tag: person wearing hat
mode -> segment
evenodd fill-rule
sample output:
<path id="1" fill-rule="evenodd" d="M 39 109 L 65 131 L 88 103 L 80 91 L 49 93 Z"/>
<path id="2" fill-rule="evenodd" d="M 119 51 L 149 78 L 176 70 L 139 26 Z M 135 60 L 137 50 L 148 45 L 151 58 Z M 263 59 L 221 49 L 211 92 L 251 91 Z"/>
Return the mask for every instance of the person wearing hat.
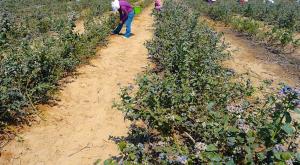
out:
<path id="1" fill-rule="evenodd" d="M 247 0 L 239 0 L 239 2 L 242 6 L 243 5 L 249 1 Z"/>
<path id="2" fill-rule="evenodd" d="M 133 9 L 129 2 L 128 2 L 125 0 L 114 0 L 112 3 L 112 10 L 114 11 L 118 11 L 120 15 L 120 22 L 118 26 L 112 31 L 112 34 L 119 34 L 124 24 L 126 25 L 126 31 L 124 35 L 124 38 L 128 38 L 132 35 L 131 30 L 131 25 L 135 14 Z"/>
<path id="3" fill-rule="evenodd" d="M 208 0 L 209 4 L 211 4 L 217 1 L 215 0 Z"/>

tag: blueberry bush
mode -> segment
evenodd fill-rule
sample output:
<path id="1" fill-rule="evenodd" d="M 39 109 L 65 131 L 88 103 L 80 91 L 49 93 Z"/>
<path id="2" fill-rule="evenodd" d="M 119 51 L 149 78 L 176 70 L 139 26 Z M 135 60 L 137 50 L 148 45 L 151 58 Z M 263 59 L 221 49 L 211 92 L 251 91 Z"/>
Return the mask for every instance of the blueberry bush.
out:
<path id="1" fill-rule="evenodd" d="M 163 11 L 154 13 L 155 17 L 155 25 L 154 37 L 146 44 L 149 52 L 149 57 L 156 64 L 154 69 L 150 69 L 137 79 L 137 90 L 131 86 L 122 89 L 121 96 L 122 100 L 117 106 L 119 110 L 123 111 L 127 119 L 132 121 L 128 137 L 110 137 L 118 144 L 121 154 L 105 161 L 104 164 L 288 164 L 300 162 L 300 154 L 297 150 L 298 146 L 296 139 L 298 138 L 300 125 L 292 116 L 293 113 L 299 113 L 300 103 L 300 93 L 299 88 L 292 88 L 284 85 L 278 93 L 267 93 L 259 97 L 254 95 L 257 89 L 252 86 L 250 81 L 238 75 L 230 69 L 222 67 L 221 62 L 230 55 L 224 52 L 226 45 L 220 41 L 220 35 L 213 31 L 204 23 L 198 21 L 199 14 L 192 9 L 185 1 L 165 0 Z"/>
<path id="2" fill-rule="evenodd" d="M 237 11 L 243 15 L 247 17 L 249 17 L 266 22 L 279 28 L 285 28 L 300 32 L 300 12 L 299 14 L 300 7 L 300 3 L 296 1 L 283 0 L 275 1 L 275 3 L 274 4 L 262 1 L 256 0 L 252 1 L 248 1 L 250 2 L 245 5 L 242 5 Z"/>
<path id="3" fill-rule="evenodd" d="M 275 3 L 271 3 L 267 1 L 259 0 L 255 0 L 249 1 L 242 5 L 238 1 L 234 0 L 228 0 L 226 1 L 220 1 L 210 6 L 212 7 L 209 12 L 214 18 L 222 19 L 222 17 L 229 17 L 234 14 L 239 14 L 243 16 L 267 23 L 268 25 L 272 25 L 278 28 L 284 28 L 300 32 L 300 12 L 299 14 L 300 7 L 300 3 L 295 1 L 281 0 L 275 1 Z M 204 2 L 197 2 L 200 3 Z"/>
<path id="4" fill-rule="evenodd" d="M 47 102 L 59 86 L 59 80 L 75 70 L 76 66 L 87 61 L 88 58 L 96 54 L 96 47 L 105 45 L 111 30 L 117 24 L 117 15 L 109 12 L 111 8 L 110 1 L 106 0 L 37 0 L 5 0 L 0 2 L 0 104 L 0 134 L 8 125 L 26 122 L 28 115 L 35 114 L 37 110 L 34 105 Z M 74 30 L 75 24 L 78 19 L 84 20 L 84 34 L 77 34 Z M 153 1 L 148 0 L 130 0 L 141 7 L 146 6 Z"/>
<path id="5" fill-rule="evenodd" d="M 273 50 L 277 52 L 284 53 L 289 53 L 294 51 L 300 44 L 300 39 L 296 35 L 297 32 L 299 32 L 300 18 L 299 12 L 300 8 L 300 3 L 295 2 L 277 1 L 273 4 L 267 3 L 260 0 L 253 0 L 241 5 L 236 1 L 232 0 L 224 1 L 218 1 L 214 4 L 210 5 L 200 0 L 196 1 L 188 1 L 192 7 L 198 11 L 203 13 L 214 20 L 221 21 L 230 26 L 234 29 L 247 35 L 256 40 L 261 42 L 269 47 Z"/>
<path id="6" fill-rule="evenodd" d="M 96 46 L 105 44 L 111 28 L 115 23 L 114 15 L 103 17 L 101 16 L 110 10 L 110 2 L 98 0 L 63 1 L 51 0 L 40 1 L 36 0 L 11 0 L 7 1 L 1 1 L 0 14 L 0 118 L 0 133 L 8 125 L 23 122 L 28 115 L 35 113 L 34 105 L 40 103 L 44 103 L 51 98 L 52 93 L 58 88 L 58 81 L 69 73 L 73 71 L 77 65 L 85 61 L 86 58 L 94 55 Z M 85 20 L 85 32 L 81 34 L 74 33 L 75 21 L 80 18 Z M 97 19 L 102 21 L 95 21 Z"/>

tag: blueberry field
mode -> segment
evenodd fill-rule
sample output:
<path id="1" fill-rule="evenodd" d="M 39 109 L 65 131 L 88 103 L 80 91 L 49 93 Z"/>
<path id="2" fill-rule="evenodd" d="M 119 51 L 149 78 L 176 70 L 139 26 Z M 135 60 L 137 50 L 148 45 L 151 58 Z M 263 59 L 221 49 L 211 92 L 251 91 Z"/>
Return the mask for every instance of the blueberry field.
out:
<path id="1" fill-rule="evenodd" d="M 57 89 L 58 81 L 68 73 L 74 70 L 76 66 L 83 62 L 85 58 L 92 56 L 95 52 L 96 45 L 106 43 L 105 38 L 108 35 L 109 29 L 113 22 L 113 20 L 106 19 L 100 23 L 93 21 L 93 17 L 100 17 L 105 12 L 110 10 L 110 4 L 106 1 L 47 1 L 24 0 L 20 1 L 1 1 L 0 16 L 1 25 L 0 38 L 0 100 L 0 127 L 3 128 L 8 124 L 22 122 L 22 118 L 30 114 L 35 110 L 34 105 L 48 100 L 54 90 Z M 80 17 L 85 17 L 86 31 L 82 36 L 72 32 L 72 30 L 75 26 L 75 20 Z"/>
<path id="2" fill-rule="evenodd" d="M 287 86 L 279 86 L 271 92 L 266 92 L 269 85 L 268 82 L 257 88 L 252 85 L 250 81 L 241 77 L 231 70 L 223 67 L 221 63 L 231 55 L 224 52 L 226 46 L 221 40 L 221 35 L 215 32 L 204 23 L 198 20 L 199 15 L 206 13 L 214 19 L 225 21 L 233 18 L 229 16 L 236 13 L 243 14 L 250 19 L 262 21 L 272 24 L 278 28 L 289 27 L 292 33 L 297 31 L 297 20 L 290 26 L 275 22 L 270 18 L 266 20 L 260 19 L 258 15 L 247 15 L 248 9 L 258 10 L 257 6 L 272 10 L 272 7 L 252 2 L 239 8 L 236 2 L 226 1 L 217 2 L 208 8 L 208 3 L 200 1 L 183 1 L 165 0 L 163 12 L 155 13 L 155 29 L 153 39 L 146 43 L 150 58 L 156 64 L 156 68 L 140 76 L 137 81 L 138 87 L 134 90 L 130 87 L 123 89 L 121 94 L 122 100 L 117 106 L 133 123 L 130 128 L 130 133 L 128 137 L 120 138 L 112 137 L 117 143 L 122 154 L 118 160 L 110 159 L 105 162 L 109 164 L 245 164 L 292 164 L 300 161 L 298 152 L 299 122 L 292 117 L 295 113 L 299 113 L 299 88 L 294 88 Z M 291 5 L 283 8 L 289 7 L 293 8 L 296 16 L 297 6 Z M 255 95 L 259 90 L 263 94 L 259 96 Z M 227 5 L 233 8 L 228 9 Z M 273 8 L 278 8 L 279 4 Z"/>
<path id="3" fill-rule="evenodd" d="M 295 1 L 290 1 L 280 0 L 275 3 L 268 2 L 259 0 L 253 0 L 241 5 L 238 1 L 230 0 L 226 1 L 219 1 L 212 5 L 210 5 L 202 1 L 191 1 L 192 5 L 196 10 L 201 12 L 214 20 L 221 21 L 231 26 L 236 30 L 240 32 L 248 34 L 248 36 L 257 40 L 268 46 L 275 51 L 280 52 L 291 52 L 295 50 L 295 48 L 299 46 L 300 42 L 299 32 L 300 22 L 300 6 L 299 2 Z"/>
<path id="4" fill-rule="evenodd" d="M 134 15 L 132 27 L 133 35 L 128 39 L 111 33 L 119 22 L 119 13 L 111 11 L 111 0 L 0 0 L 0 164 L 15 164 L 19 162 L 26 164 L 42 163 L 47 164 L 100 164 L 111 165 L 154 164 L 173 165 L 224 164 L 228 165 L 241 164 L 268 164 L 281 165 L 300 164 L 300 116 L 300 2 L 291 0 L 277 0 L 273 3 L 261 0 L 249 0 L 246 4 L 233 0 L 218 0 L 212 4 L 202 0 L 165 0 L 161 2 L 148 0 L 132 0 L 128 2 L 134 7 L 141 7 L 142 13 Z M 162 3 L 162 10 L 156 10 L 154 4 Z M 248 67 L 248 72 L 244 73 L 239 69 Z M 41 113 L 43 121 L 36 120 Z M 229 51 L 231 47 L 238 48 L 234 51 Z M 75 30 L 81 26 L 81 33 Z M 253 75 L 260 78 L 253 81 Z"/>

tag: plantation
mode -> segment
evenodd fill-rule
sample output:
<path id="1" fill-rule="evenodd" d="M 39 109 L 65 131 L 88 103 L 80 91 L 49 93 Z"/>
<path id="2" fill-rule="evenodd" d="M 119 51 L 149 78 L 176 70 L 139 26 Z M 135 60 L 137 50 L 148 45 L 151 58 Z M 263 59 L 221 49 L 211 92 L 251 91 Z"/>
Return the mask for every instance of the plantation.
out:
<path id="1" fill-rule="evenodd" d="M 0 160 L 1 164 L 96 164 L 183 164 L 300 164 L 299 140 L 300 130 L 300 94 L 299 81 L 295 78 L 296 86 L 272 84 L 272 80 L 264 80 L 259 84 L 254 84 L 246 74 L 241 74 L 234 66 L 226 65 L 226 61 L 233 61 L 241 66 L 242 61 L 232 60 L 233 54 L 225 40 L 227 36 L 215 32 L 206 20 L 219 21 L 279 52 L 293 52 L 299 45 L 300 41 L 296 36 L 300 31 L 300 4 L 294 1 L 277 1 L 273 4 L 257 0 L 252 0 L 242 5 L 233 0 L 219 0 L 211 5 L 201 0 L 164 0 L 162 10 L 155 9 L 153 0 L 130 0 L 131 5 L 143 7 L 143 12 L 134 16 L 132 27 L 133 36 L 124 39 L 121 35 L 109 35 L 119 22 L 118 14 L 111 12 L 111 0 L 0 0 Z M 23 131 L 10 133 L 14 125 L 21 126 L 28 124 L 32 127 Z M 271 71 L 263 67 L 262 59 L 249 58 L 261 62 L 256 66 L 252 65 L 266 72 Z M 270 72 L 271 77 L 287 78 L 277 72 Z M 254 45 L 255 50 L 245 49 L 263 56 Z M 275 69 L 285 71 L 283 66 L 276 65 Z M 49 100 L 55 100 L 56 105 L 48 105 Z M 77 72 L 76 78 L 67 77 Z M 41 122 L 36 116 L 42 113 Z M 78 26 L 83 31 L 77 32 Z M 295 59 L 295 66 L 300 63 Z"/>
<path id="2" fill-rule="evenodd" d="M 220 36 L 203 23 L 198 21 L 199 11 L 190 8 L 189 3 L 185 1 L 165 0 L 163 12 L 155 12 L 155 25 L 154 37 L 147 45 L 149 56 L 156 65 L 155 70 L 150 70 L 137 79 L 138 88 L 134 90 L 130 87 L 123 89 L 121 94 L 122 102 L 116 106 L 133 122 L 130 128 L 130 133 L 128 137 L 112 137 L 118 144 L 121 154 L 117 160 L 113 159 L 106 160 L 104 164 L 240 164 L 285 164 L 300 163 L 300 154 L 297 150 L 298 146 L 297 140 L 300 126 L 298 121 L 294 120 L 291 114 L 299 113 L 299 106 L 300 90 L 286 86 L 274 93 L 266 93 L 259 97 L 255 96 L 256 91 L 264 91 L 263 87 L 257 89 L 252 86 L 250 81 L 236 74 L 232 70 L 223 68 L 221 64 L 229 55 L 224 51 L 226 47 L 221 41 Z"/>
<path id="3" fill-rule="evenodd" d="M 299 32 L 300 22 L 300 4 L 295 1 L 276 1 L 274 4 L 258 0 L 253 0 L 241 5 L 237 1 L 229 0 L 227 1 L 219 1 L 210 6 L 202 1 L 189 1 L 196 10 L 206 14 L 206 15 L 214 20 L 221 21 L 229 25 L 233 28 L 240 32 L 245 33 L 256 40 L 261 42 L 271 48 L 275 51 L 280 52 L 292 52 L 298 47 L 300 43 L 300 39 L 295 35 Z"/>
<path id="4" fill-rule="evenodd" d="M 94 17 L 100 18 L 104 13 L 110 10 L 110 3 L 107 1 L 47 1 L 23 0 L 21 1 L 1 1 L 0 20 L 2 29 L 0 33 L 0 86 L 0 128 L 2 129 L 8 124 L 19 122 L 27 115 L 32 113 L 32 109 L 35 104 L 47 101 L 51 96 L 51 94 L 57 87 L 58 80 L 65 76 L 67 72 L 73 71 L 77 65 L 81 63 L 86 58 L 94 55 L 96 46 L 105 44 L 105 39 L 114 23 L 112 17 L 104 18 L 100 21 L 95 22 Z M 74 33 L 75 22 L 78 17 L 82 17 L 85 21 L 85 33 L 81 35 Z"/>
<path id="5" fill-rule="evenodd" d="M 300 23 L 300 13 L 299 15 L 300 4 L 295 1 L 276 1 L 273 5 L 273 3 L 256 0 L 247 2 L 243 5 L 238 4 L 238 2 L 229 0 L 230 1 L 221 1 L 216 7 L 212 9 L 211 14 L 218 18 L 222 14 L 217 12 L 223 12 L 223 17 L 227 17 L 233 14 L 239 14 L 246 17 L 252 18 L 259 21 L 263 21 L 268 24 L 273 25 L 279 28 L 285 28 L 290 29 L 294 31 L 299 31 Z M 223 8 L 221 11 L 221 6 Z"/>

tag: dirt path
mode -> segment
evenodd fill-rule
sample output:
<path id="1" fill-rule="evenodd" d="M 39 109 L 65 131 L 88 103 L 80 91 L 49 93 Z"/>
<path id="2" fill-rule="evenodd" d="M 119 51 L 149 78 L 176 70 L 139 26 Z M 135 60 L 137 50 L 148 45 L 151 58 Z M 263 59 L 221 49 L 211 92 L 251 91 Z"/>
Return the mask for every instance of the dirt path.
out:
<path id="1" fill-rule="evenodd" d="M 209 25 L 219 32 L 223 32 L 225 40 L 225 42 L 229 44 L 232 57 L 231 59 L 226 61 L 225 64 L 227 66 L 234 69 L 237 73 L 244 73 L 249 72 L 252 81 L 254 81 L 254 84 L 259 84 L 261 81 L 266 79 L 273 80 L 275 85 L 281 82 L 294 86 L 300 86 L 300 54 L 297 54 L 298 50 L 293 54 L 285 56 L 271 53 L 262 46 L 254 43 L 238 33 L 233 31 L 230 27 L 227 27 L 220 23 L 214 22 L 207 18 L 201 18 L 208 22 Z"/>
<path id="2" fill-rule="evenodd" d="M 151 39 L 152 34 L 151 30 L 153 21 L 151 15 L 151 8 L 148 8 L 139 16 L 135 18 L 133 25 L 133 31 L 135 35 L 130 39 L 125 39 L 121 36 L 111 36 L 109 45 L 105 48 L 99 50 L 97 58 L 91 60 L 91 64 L 78 69 L 79 76 L 63 88 L 59 97 L 61 100 L 55 107 L 43 107 L 46 113 L 46 121 L 42 121 L 38 124 L 25 131 L 17 138 L 9 143 L 1 152 L 0 163 L 6 165 L 10 164 L 17 165 L 21 164 L 40 165 L 53 165 L 58 164 L 69 165 L 82 165 L 91 164 L 98 159 L 104 160 L 111 155 L 116 155 L 118 151 L 117 147 L 113 142 L 108 140 L 109 136 L 119 136 L 126 135 L 129 123 L 124 121 L 122 113 L 112 108 L 114 99 L 118 97 L 120 90 L 119 84 L 126 85 L 133 82 L 134 77 L 139 73 L 143 71 L 148 64 L 147 57 L 147 51 L 143 44 L 146 40 Z"/>

